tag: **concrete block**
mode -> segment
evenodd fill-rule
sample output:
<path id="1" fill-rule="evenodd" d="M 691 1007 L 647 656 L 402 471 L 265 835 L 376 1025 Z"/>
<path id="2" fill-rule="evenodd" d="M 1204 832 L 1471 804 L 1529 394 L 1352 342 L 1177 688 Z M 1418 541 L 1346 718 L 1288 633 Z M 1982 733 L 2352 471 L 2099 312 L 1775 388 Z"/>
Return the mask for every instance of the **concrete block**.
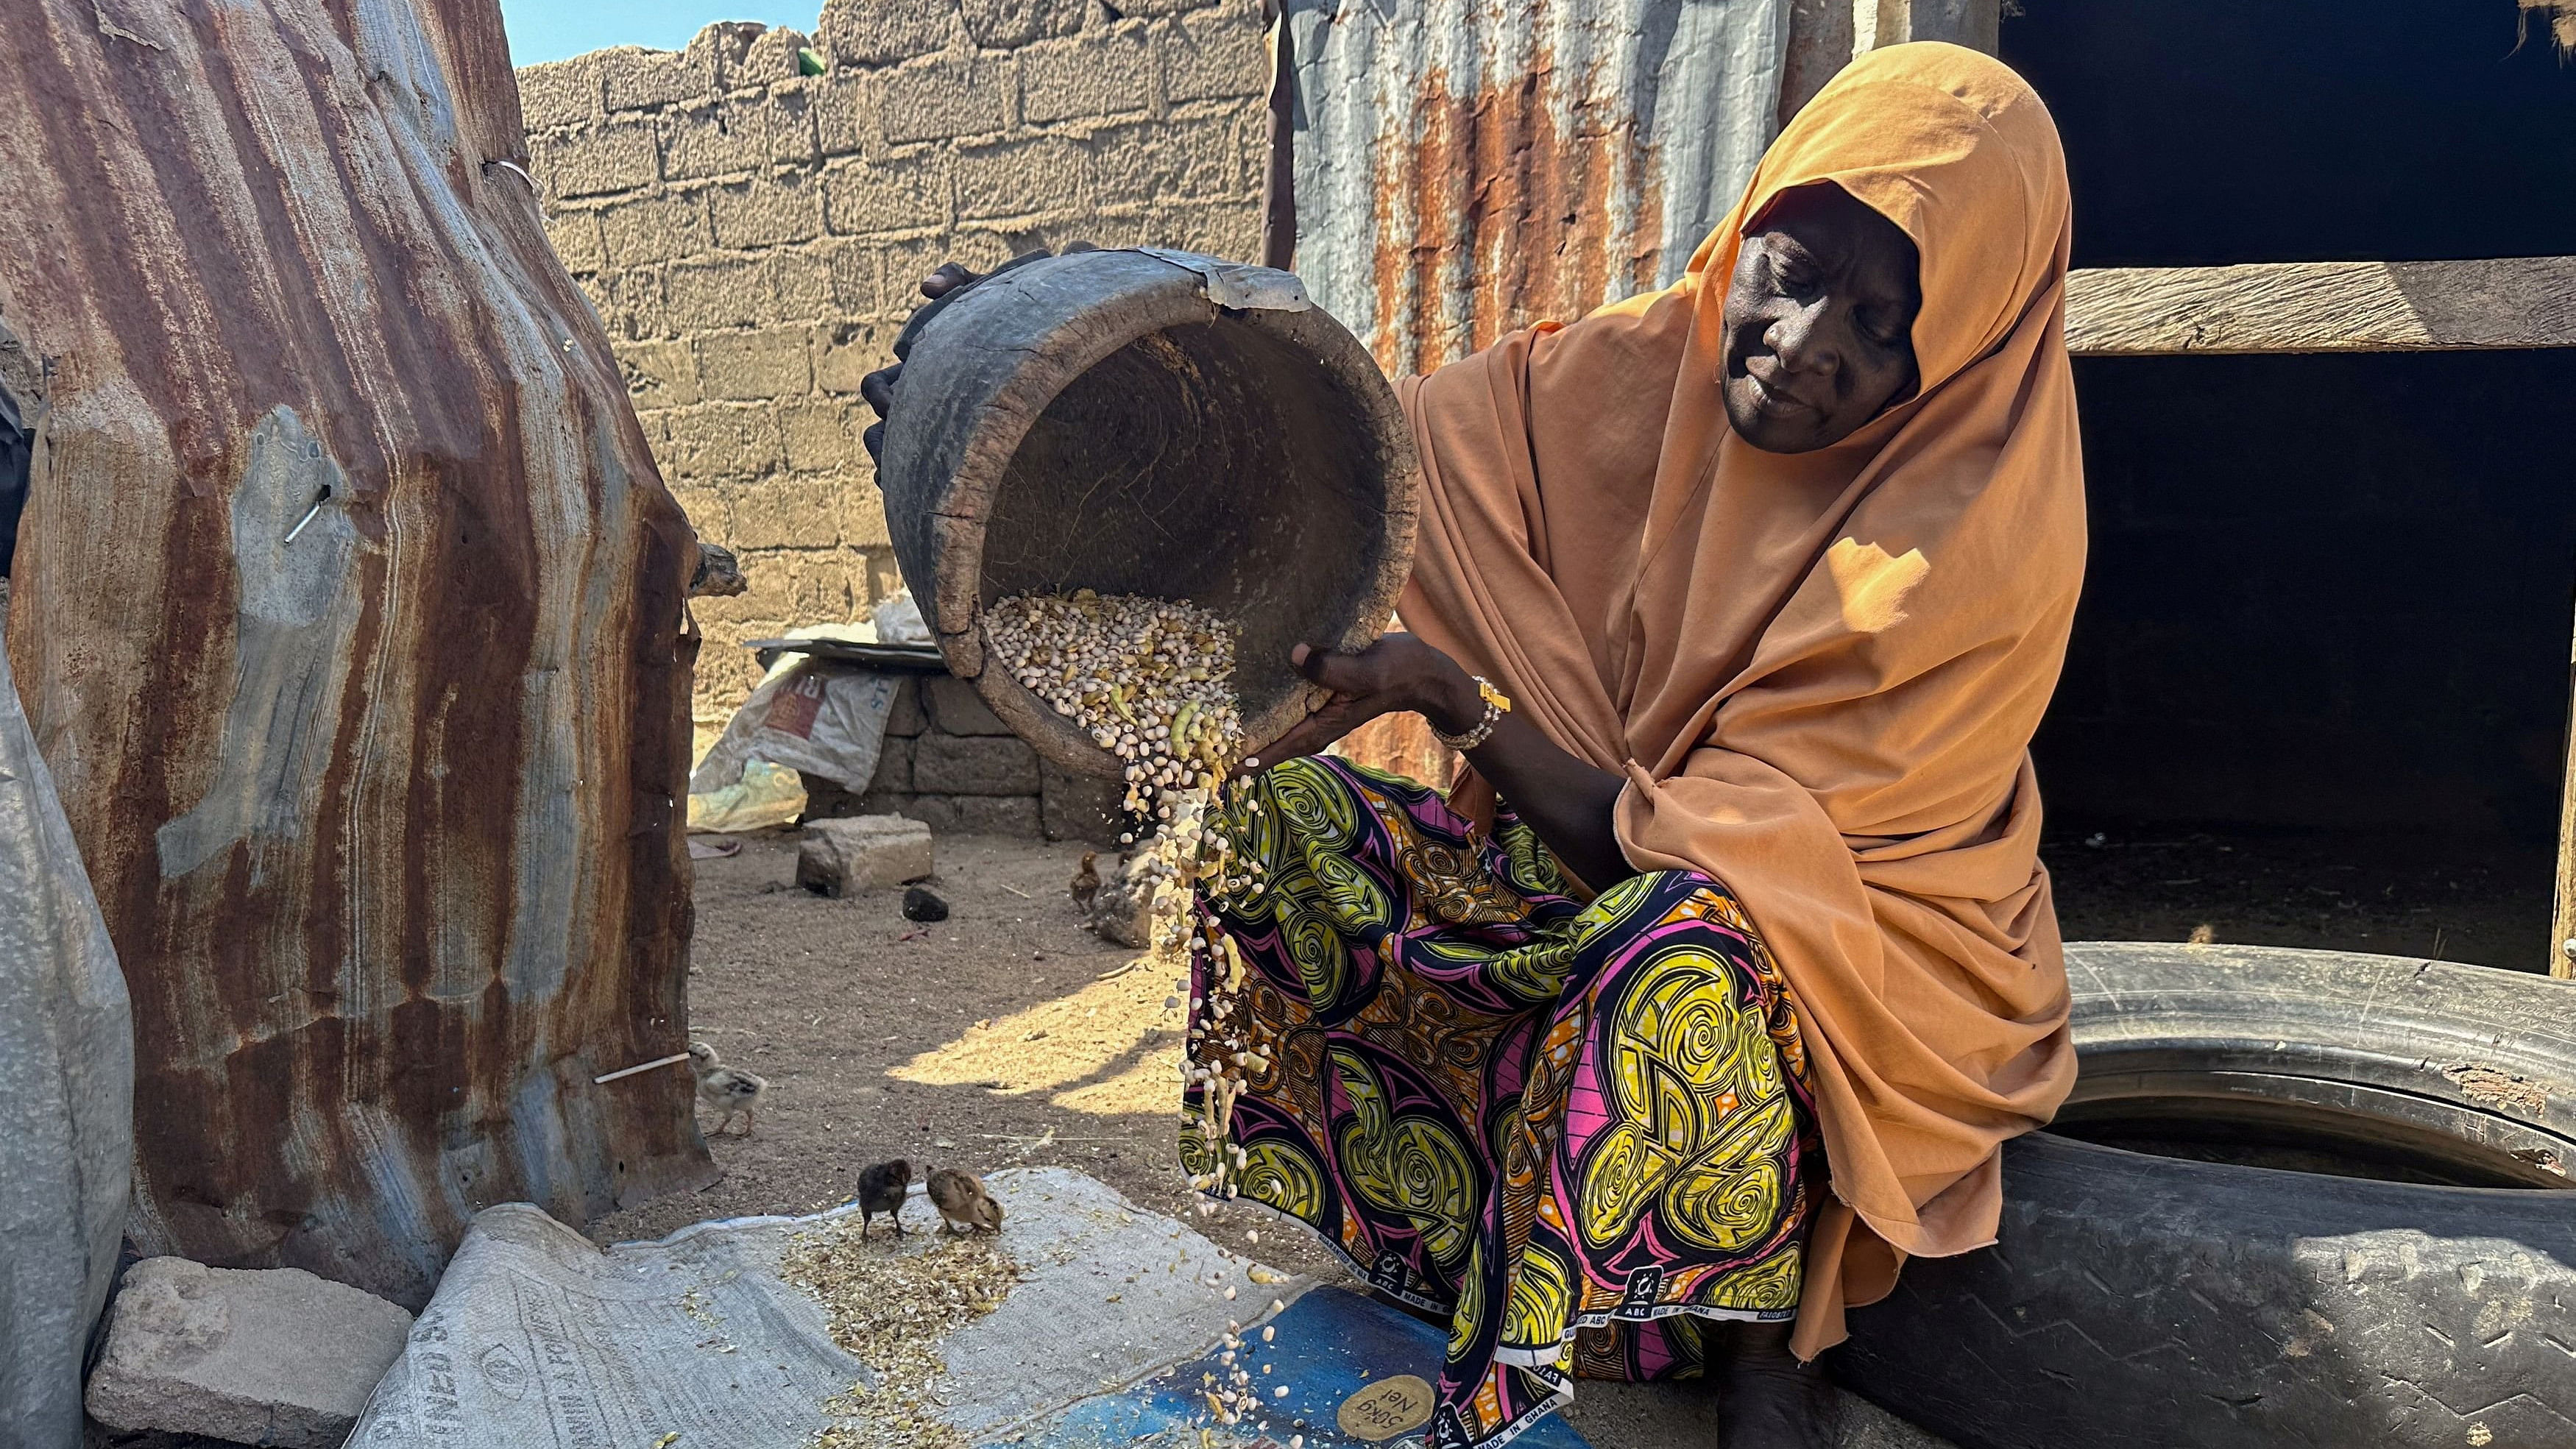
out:
<path id="1" fill-rule="evenodd" d="M 943 49 L 959 33 L 956 0 L 827 0 L 820 14 L 817 31 L 834 60 L 860 66 L 886 65 Z"/>
<path id="2" fill-rule="evenodd" d="M 1241 124 L 1224 116 L 1205 116 L 1129 125 L 1095 134 L 1083 143 L 1093 175 L 1092 188 L 1102 198 L 1160 202 L 1257 198 L 1262 151 L 1250 145 Z"/>
<path id="3" fill-rule="evenodd" d="M 1028 744 L 1010 736 L 962 736 L 933 732 L 919 736 L 914 757 L 914 786 L 919 792 L 976 796 L 1031 796 L 1031 827 L 1035 829 L 1035 800 L 1040 784 L 1036 753 Z"/>
<path id="4" fill-rule="evenodd" d="M 670 330 L 665 284 L 658 268 L 645 267 L 603 272 L 581 279 L 612 339 L 633 339 L 658 335 Z"/>
<path id="5" fill-rule="evenodd" d="M 808 825 L 827 819 L 846 818 L 872 813 L 861 809 L 861 796 L 854 794 L 835 781 L 820 775 L 799 771 L 800 782 L 806 793 L 806 806 L 800 818 L 801 822 Z"/>
<path id="6" fill-rule="evenodd" d="M 953 180 L 950 156 L 945 152 L 925 150 L 910 156 L 835 167 L 825 179 L 825 218 L 829 231 L 841 235 L 868 235 L 945 227 L 951 221 Z"/>
<path id="7" fill-rule="evenodd" d="M 1041 757 L 1040 825 L 1047 840 L 1076 840 L 1103 845 L 1114 845 L 1125 826 L 1122 813 L 1124 793 L 1121 783 L 1114 779 L 1075 774 Z"/>
<path id="8" fill-rule="evenodd" d="M 855 440 L 874 415 L 854 411 L 850 414 L 855 431 L 850 480 L 840 489 L 842 513 L 840 535 L 844 546 L 862 550 L 888 548 L 891 544 L 884 497 L 874 478 L 874 464 Z"/>
<path id="9" fill-rule="evenodd" d="M 606 107 L 611 113 L 652 109 L 704 99 L 714 91 L 714 80 L 707 67 L 683 53 L 624 46 L 595 53 L 603 74 Z"/>
<path id="10" fill-rule="evenodd" d="M 870 311 L 890 328 L 888 344 L 914 310 L 923 303 L 920 283 L 942 264 L 953 259 L 974 270 L 986 271 L 1013 255 L 1007 246 L 979 245 L 975 237 L 966 233 L 889 242 L 845 242 L 843 258 L 863 257 L 872 266 L 877 288 Z"/>
<path id="11" fill-rule="evenodd" d="M 936 729 L 942 733 L 965 736 L 1002 736 L 1011 734 L 1010 730 L 987 705 L 969 682 L 949 675 L 928 676 L 925 702 Z"/>
<path id="12" fill-rule="evenodd" d="M 907 676 L 898 686 L 886 727 L 889 737 L 908 737 L 921 735 L 928 727 L 928 719 L 921 702 L 923 676 Z M 904 789 L 910 789 L 908 774 Z"/>
<path id="13" fill-rule="evenodd" d="M 626 267 L 681 259 L 712 250 L 714 243 L 702 192 L 683 192 L 621 199 L 600 213 L 605 248 L 613 261 Z"/>
<path id="14" fill-rule="evenodd" d="M 869 789 L 909 793 L 913 790 L 912 763 L 915 741 L 911 738 L 890 733 L 883 740 L 878 767 L 870 783 Z"/>
<path id="15" fill-rule="evenodd" d="M 731 532 L 727 540 L 735 546 L 754 549 L 783 548 L 806 550 L 831 547 L 839 543 L 839 512 L 830 482 L 777 476 L 743 481 L 730 495 Z"/>
<path id="16" fill-rule="evenodd" d="M 1145 114 L 1155 107 L 1154 65 L 1146 26 L 1138 22 L 1089 32 L 1076 38 L 1035 44 L 1020 54 L 1022 120 L 1031 126 Z"/>
<path id="17" fill-rule="evenodd" d="M 612 347 L 631 398 L 639 411 L 685 406 L 702 400 L 694 355 L 687 344 L 671 341 L 619 342 Z"/>
<path id="18" fill-rule="evenodd" d="M 761 37 L 770 29 L 763 21 L 715 21 L 702 26 L 685 47 L 685 58 L 705 70 L 713 90 L 720 92 L 764 83 L 767 77 L 755 77 L 749 72 L 750 58 Z"/>
<path id="19" fill-rule="evenodd" d="M 655 130 L 647 121 L 610 122 L 596 128 L 531 138 L 531 168 L 551 198 L 602 195 L 641 188 L 659 179 L 660 172 Z"/>
<path id="20" fill-rule="evenodd" d="M 986 834 L 1035 839 L 1041 836 L 1039 802 L 1034 795 L 988 796 L 917 793 L 908 797 L 907 812 L 914 818 L 925 820 L 938 832 L 946 835 Z"/>
<path id="21" fill-rule="evenodd" d="M 851 813 L 858 815 L 898 814 L 931 823 L 928 818 L 918 813 L 916 798 L 910 791 L 872 788 L 860 797 Z M 953 833 L 950 823 L 934 824 L 934 835 Z"/>
<path id="22" fill-rule="evenodd" d="M 738 60 L 728 62 L 719 72 L 719 80 L 728 87 L 763 86 L 795 83 L 801 78 L 799 51 L 812 43 L 812 37 L 791 27 L 764 27 L 750 39 Z"/>
<path id="23" fill-rule="evenodd" d="M 861 437 L 865 422 L 851 404 L 829 401 L 791 403 L 780 408 L 780 420 L 788 469 L 800 473 L 826 473 L 855 469 L 865 455 Z"/>
<path id="24" fill-rule="evenodd" d="M 773 314 L 768 320 L 797 320 L 814 322 L 872 311 L 875 300 L 873 259 L 840 257 L 847 244 L 828 241 L 778 250 L 769 254 L 774 284 Z M 844 282 L 841 268 L 852 260 L 866 262 L 866 268 L 858 280 Z"/>
<path id="25" fill-rule="evenodd" d="M 826 393 L 858 394 L 867 373 L 892 364 L 891 343 L 899 328 L 838 321 L 817 334 L 813 363 L 815 388 Z"/>
<path id="26" fill-rule="evenodd" d="M 1007 59 L 988 56 L 943 54 L 908 62 L 884 74 L 878 81 L 878 114 L 886 140 L 892 144 L 994 134 L 1008 129 L 1016 79 Z"/>
<path id="27" fill-rule="evenodd" d="M 1092 168 L 1082 146 L 1062 137 L 1044 136 L 961 151 L 957 161 L 957 209 L 960 219 L 986 220 L 1080 210 L 1083 206 L 1085 177 Z"/>
<path id="28" fill-rule="evenodd" d="M 591 53 L 561 61 L 542 63 L 520 68 L 517 73 L 524 125 L 530 134 L 588 124 L 601 113 L 603 53 Z"/>
<path id="29" fill-rule="evenodd" d="M 1166 98 L 1170 105 L 1202 100 L 1247 99 L 1268 95 L 1269 61 L 1263 31 L 1255 13 L 1246 7 L 1238 11 L 1224 11 L 1186 16 L 1177 24 L 1157 27 Z"/>
<path id="30" fill-rule="evenodd" d="M 780 82 L 769 95 L 768 157 L 772 165 L 809 169 L 819 161 L 821 154 L 814 100 L 819 91 L 816 81 L 800 79 Z"/>
<path id="31" fill-rule="evenodd" d="M 777 320 L 778 301 L 771 268 L 763 259 L 721 257 L 673 263 L 667 270 L 665 285 L 669 319 L 679 331 L 744 326 Z"/>
<path id="32" fill-rule="evenodd" d="M 933 833 L 929 825 L 897 815 L 863 815 L 814 822 L 806 827 L 798 858 L 795 883 L 809 891 L 835 898 L 859 892 L 895 888 L 934 874 Z"/>
<path id="33" fill-rule="evenodd" d="M 1166 239 L 1159 244 L 1209 255 L 1255 262 L 1260 256 L 1261 220 L 1257 200 L 1237 202 L 1183 204 L 1157 210 L 1157 233 Z"/>
<path id="34" fill-rule="evenodd" d="M 967 30 L 977 45 L 988 48 L 1014 48 L 1047 37 L 1071 36 L 1082 28 L 1090 0 L 960 0 L 958 7 Z"/>
<path id="35" fill-rule="evenodd" d="M 607 265 L 598 212 L 591 210 L 558 210 L 546 218 L 548 240 L 567 271 L 578 274 L 596 273 Z"/>
<path id="36" fill-rule="evenodd" d="M 751 584 L 742 601 L 752 606 L 748 617 L 797 621 L 849 618 L 854 610 L 852 570 L 839 551 L 827 548 L 745 548 L 740 555 Z M 739 491 L 727 515 L 730 520 L 739 511 Z M 756 485 L 741 492 L 756 492 L 761 485 Z"/>
<path id="37" fill-rule="evenodd" d="M 780 448 L 773 411 L 763 408 L 704 404 L 663 414 L 671 443 L 659 460 L 674 475 L 695 481 L 754 478 L 773 472 L 780 462 Z M 768 541 L 737 536 L 728 541 L 736 546 L 759 547 Z"/>
<path id="38" fill-rule="evenodd" d="M 873 87 L 861 75 L 843 72 L 807 82 L 807 92 L 818 151 L 827 158 L 878 149 L 882 143 L 876 137 Z"/>
<path id="39" fill-rule="evenodd" d="M 696 340 L 697 364 L 702 386 L 709 398 L 751 400 L 805 397 L 812 389 L 809 353 L 810 329 L 801 326 L 760 328 L 752 331 L 707 333 Z"/>
<path id="40" fill-rule="evenodd" d="M 713 233 L 718 246 L 728 250 L 746 250 L 811 241 L 823 233 L 821 189 L 795 172 L 763 173 L 750 181 L 715 188 L 708 196 Z"/>
<path id="41" fill-rule="evenodd" d="M 767 165 L 767 115 L 759 97 L 742 97 L 663 112 L 660 118 L 665 174 L 675 180 L 750 173 Z"/>
<path id="42" fill-rule="evenodd" d="M 106 1346 L 87 1384 L 86 1401 L 90 1416 L 115 1429 L 195 1434 L 238 1443 L 335 1449 L 344 1442 L 377 1382 L 403 1352 L 414 1317 L 397 1305 L 297 1269 L 226 1270 L 167 1256 L 144 1260 L 129 1270 L 114 1302 Z"/>

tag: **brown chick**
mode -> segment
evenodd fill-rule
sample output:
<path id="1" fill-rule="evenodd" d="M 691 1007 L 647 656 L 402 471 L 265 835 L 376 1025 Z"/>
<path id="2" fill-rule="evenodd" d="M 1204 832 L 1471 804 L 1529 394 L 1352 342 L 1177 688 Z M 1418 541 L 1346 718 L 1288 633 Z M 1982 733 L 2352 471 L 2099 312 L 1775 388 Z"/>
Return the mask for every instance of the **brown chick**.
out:
<path id="1" fill-rule="evenodd" d="M 907 1161 L 898 1159 L 864 1169 L 860 1176 L 858 1202 L 862 1210 L 861 1241 L 865 1241 L 869 1220 L 880 1212 L 892 1218 L 895 1232 L 901 1236 L 900 1210 L 907 1198 L 912 1169 Z"/>
<path id="2" fill-rule="evenodd" d="M 693 1043 L 688 1053 L 697 1081 L 698 1100 L 720 1115 L 714 1132 L 720 1135 L 737 1115 L 744 1119 L 743 1135 L 750 1135 L 754 1127 L 754 1110 L 769 1086 L 764 1078 L 746 1070 L 725 1066 L 711 1044 Z"/>
<path id="3" fill-rule="evenodd" d="M 1086 913 L 1090 911 L 1102 883 L 1096 867 L 1097 852 L 1085 851 L 1082 856 L 1080 868 L 1070 883 L 1070 894 L 1076 905 Z"/>
<path id="4" fill-rule="evenodd" d="M 928 1195 L 942 1216 L 945 1228 L 952 1233 L 978 1229 L 998 1233 L 1003 1219 L 1002 1206 L 988 1194 L 982 1182 L 973 1175 L 954 1169 L 940 1169 L 930 1174 L 927 1186 Z"/>

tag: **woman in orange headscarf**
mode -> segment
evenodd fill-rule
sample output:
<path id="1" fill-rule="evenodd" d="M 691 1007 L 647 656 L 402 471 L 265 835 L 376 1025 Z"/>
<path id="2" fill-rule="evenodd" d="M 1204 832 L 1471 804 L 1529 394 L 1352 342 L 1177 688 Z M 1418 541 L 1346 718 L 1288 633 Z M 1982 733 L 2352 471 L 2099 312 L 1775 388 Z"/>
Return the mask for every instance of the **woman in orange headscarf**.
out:
<path id="1" fill-rule="evenodd" d="M 1467 754 L 1482 812 L 1331 760 L 1296 759 L 1262 773 L 1247 843 L 1270 885 L 1259 901 L 1211 903 L 1228 941 L 1199 1055 L 1214 1062 L 1229 1035 L 1266 1043 L 1222 1142 L 1189 1143 L 1195 1162 L 1322 1229 L 1378 1285 L 1452 1322 L 1437 1442 L 1496 1445 L 1571 1394 L 1571 1374 L 1650 1376 L 1710 1364 L 1727 1446 L 1822 1442 L 1830 1397 L 1808 1359 L 1843 1336 L 1844 1308 L 1886 1295 L 1906 1256 L 1961 1254 L 1995 1240 L 2001 1142 L 2047 1121 L 2072 1082 L 2067 994 L 2027 746 L 2058 676 L 2084 563 L 2082 471 L 2061 311 L 2070 237 L 2065 165 L 2051 118 L 2024 82 L 1995 60 L 1949 45 L 1902 45 L 1860 58 L 1795 117 L 1679 283 L 1565 326 L 1542 325 L 1405 386 L 1428 486 L 1404 633 L 1356 655 L 1299 654 L 1335 701 L 1272 755 L 1299 755 L 1386 711 L 1417 709 Z"/>
<path id="2" fill-rule="evenodd" d="M 1197 956 L 1186 1160 L 1198 1180 L 1305 1220 L 1377 1287 L 1451 1325 L 1432 1433 L 1437 1446 L 1499 1446 L 1571 1396 L 1574 1377 L 1712 1373 L 1726 1449 L 1831 1443 L 1831 1394 L 1811 1360 L 1843 1335 L 1844 1308 L 1886 1295 L 1905 1257 L 1964 1253 L 1995 1239 L 2001 1142 L 2047 1122 L 2072 1082 L 2067 994 L 2027 747 L 2058 676 L 2085 552 L 2081 467 L 2062 312 L 2070 233 L 2064 159 L 2046 109 L 2007 67 L 1959 47 L 1921 43 L 1869 53 L 1794 118 L 1679 283 L 1568 324 L 1539 326 L 1405 386 L 1427 489 L 1403 632 L 1351 656 L 1299 650 L 1297 666 L 1333 696 L 1244 787 L 1232 823 L 1248 868 L 1200 899 L 1213 950 Z M 1421 712 L 1472 767 L 1450 797 L 1311 753 L 1381 713 Z M 924 284 L 934 297 L 975 279 L 961 271 Z M 893 371 L 869 380 L 882 412 Z"/>

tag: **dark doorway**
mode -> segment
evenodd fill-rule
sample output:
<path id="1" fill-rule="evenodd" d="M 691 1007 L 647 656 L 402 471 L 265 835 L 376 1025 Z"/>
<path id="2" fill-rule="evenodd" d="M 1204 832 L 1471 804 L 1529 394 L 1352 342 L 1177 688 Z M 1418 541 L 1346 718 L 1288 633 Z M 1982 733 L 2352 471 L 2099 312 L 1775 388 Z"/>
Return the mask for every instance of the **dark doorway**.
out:
<path id="1" fill-rule="evenodd" d="M 2576 80 L 2541 18 L 2505 0 L 2021 0 L 2001 26 L 2001 55 L 2041 90 L 2067 141 L 2076 217 L 2075 266 L 2175 266 L 2299 260 L 2406 260 L 2576 254 Z"/>
<path id="2" fill-rule="evenodd" d="M 2089 583 L 2060 692 L 2035 747 L 2052 814 L 2048 851 L 2070 937 L 2175 939 L 2205 925 L 2221 940 L 2431 955 L 2542 970 L 2568 709 L 2571 605 L 2576 605 L 2576 506 L 2565 455 L 2576 419 L 2576 349 L 2518 352 L 2085 359 L 2077 363 L 2093 531 Z M 2264 0 L 2024 0 L 2002 26 L 2002 51 L 2046 96 L 2065 136 L 2075 186 L 2077 266 L 2186 266 L 2262 261 L 2435 259 L 2576 253 L 2576 80 L 2543 26 L 2524 30 L 2515 0 Z"/>

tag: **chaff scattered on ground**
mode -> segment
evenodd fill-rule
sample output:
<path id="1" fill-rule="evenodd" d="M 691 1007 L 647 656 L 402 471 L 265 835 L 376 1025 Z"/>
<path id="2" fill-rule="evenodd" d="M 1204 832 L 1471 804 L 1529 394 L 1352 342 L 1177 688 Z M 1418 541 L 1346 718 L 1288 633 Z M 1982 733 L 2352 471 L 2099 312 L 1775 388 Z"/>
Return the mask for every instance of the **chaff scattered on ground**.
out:
<path id="1" fill-rule="evenodd" d="M 967 1449 L 968 1439 L 944 1419 L 933 1387 L 947 1370 L 934 1341 L 997 1308 L 1023 1276 L 1023 1269 L 989 1238 L 936 1236 L 926 1248 L 899 1239 L 862 1242 L 855 1216 L 797 1235 L 782 1258 L 781 1277 L 810 1293 L 825 1309 L 833 1342 L 867 1365 L 876 1383 L 855 1385 L 823 1406 L 834 1421 L 810 1443 L 809 1449 Z"/>

